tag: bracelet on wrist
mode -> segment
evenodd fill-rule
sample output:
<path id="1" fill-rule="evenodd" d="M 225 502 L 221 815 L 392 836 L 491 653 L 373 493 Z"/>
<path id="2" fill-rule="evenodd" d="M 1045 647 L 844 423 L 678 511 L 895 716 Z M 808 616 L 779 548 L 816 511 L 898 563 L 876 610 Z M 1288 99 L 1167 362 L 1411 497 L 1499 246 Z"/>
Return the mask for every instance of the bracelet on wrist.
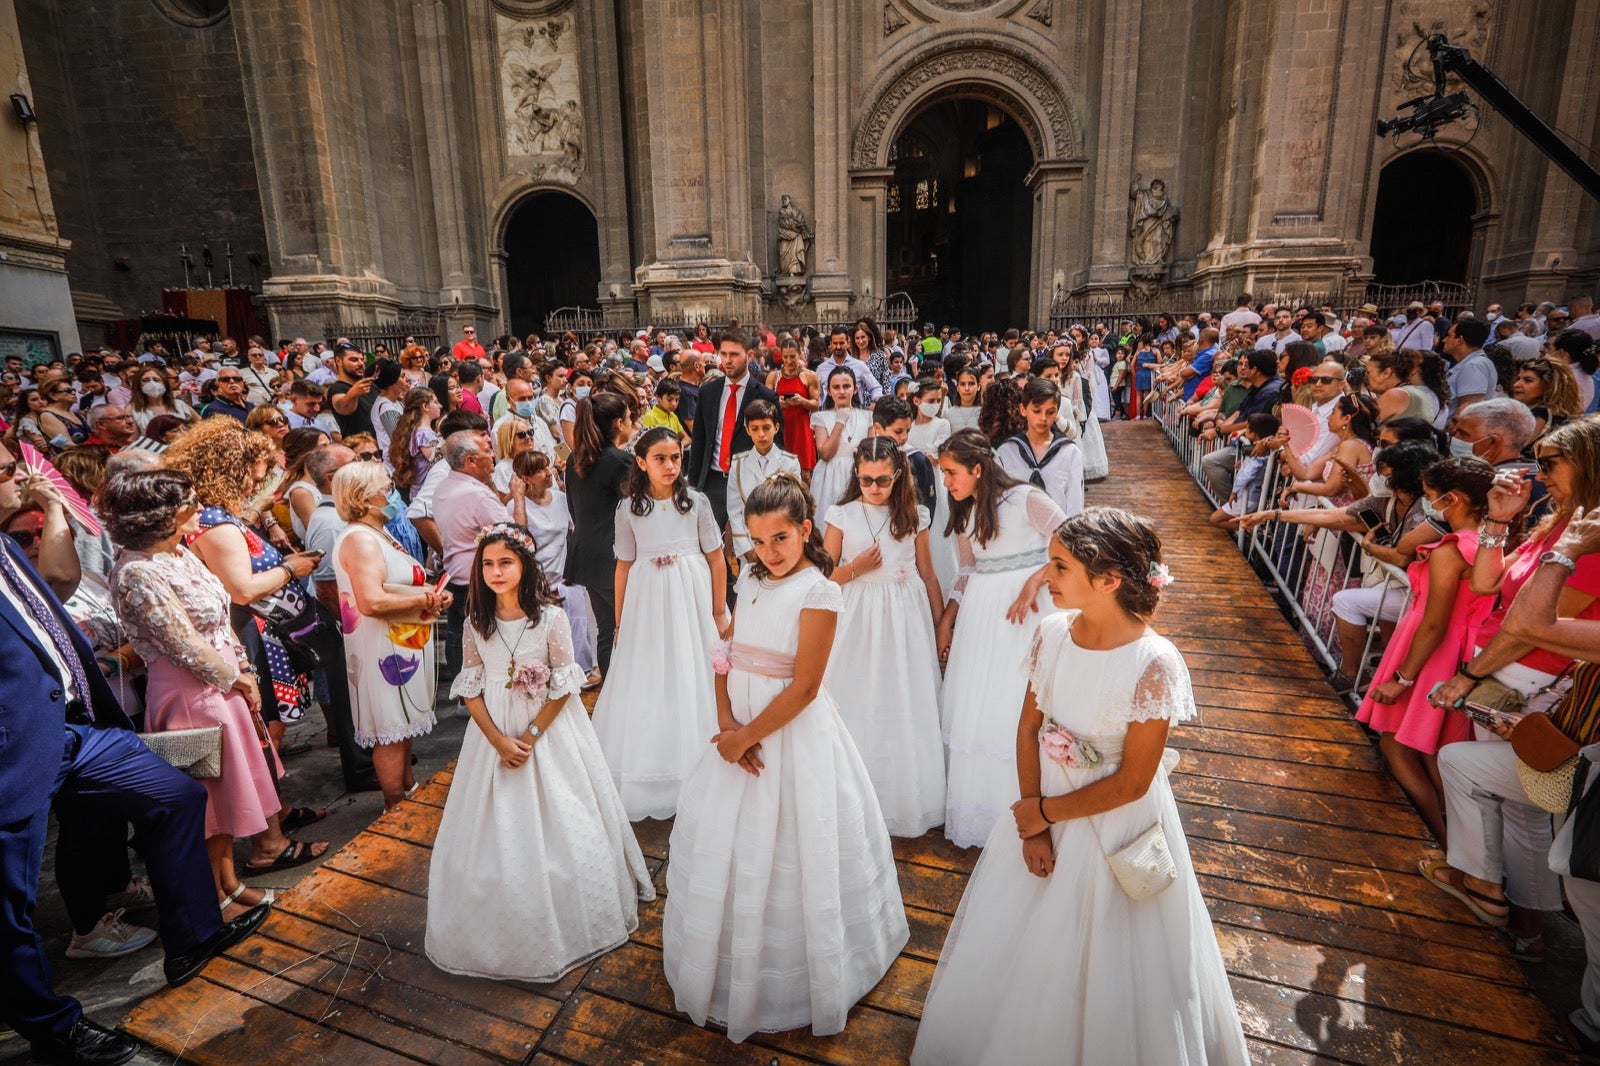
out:
<path id="1" fill-rule="evenodd" d="M 1052 825 L 1056 823 L 1049 818 L 1044 809 L 1043 804 L 1043 796 L 1037 797 L 1038 810 L 1041 817 L 1047 825 Z"/>
<path id="2" fill-rule="evenodd" d="M 1401 670 L 1397 669 L 1393 672 L 1392 678 L 1393 682 L 1408 688 L 1413 687 L 1416 683 L 1414 679 L 1409 679 L 1404 676 Z"/>
<path id="3" fill-rule="evenodd" d="M 1482 524 L 1491 525 L 1496 525 L 1507 528 L 1511 526 L 1511 521 L 1496 518 L 1492 517 L 1486 517 L 1482 520 Z"/>
<path id="4" fill-rule="evenodd" d="M 1470 663 L 1463 661 L 1458 670 L 1459 674 L 1476 683 L 1480 683 L 1489 679 L 1489 674 L 1481 675 L 1473 673 L 1470 669 Z"/>

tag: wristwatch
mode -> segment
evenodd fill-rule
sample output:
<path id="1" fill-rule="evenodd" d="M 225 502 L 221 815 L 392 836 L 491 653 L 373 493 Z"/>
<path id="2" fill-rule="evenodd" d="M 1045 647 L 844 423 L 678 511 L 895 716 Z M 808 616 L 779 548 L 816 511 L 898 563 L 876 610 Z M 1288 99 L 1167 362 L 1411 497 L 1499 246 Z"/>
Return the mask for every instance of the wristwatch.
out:
<path id="1" fill-rule="evenodd" d="M 530 724 L 528 728 L 528 733 L 532 739 L 537 740 L 542 734 L 542 730 L 535 724 Z"/>
<path id="2" fill-rule="evenodd" d="M 1398 668 L 1393 672 L 1392 681 L 1405 687 L 1411 687 L 1415 685 L 1415 680 L 1406 678 Z"/>
<path id="3" fill-rule="evenodd" d="M 1555 564 L 1560 565 L 1575 573 L 1578 564 L 1572 559 L 1561 553 L 1551 550 L 1543 553 L 1539 559 L 1541 565 Z"/>

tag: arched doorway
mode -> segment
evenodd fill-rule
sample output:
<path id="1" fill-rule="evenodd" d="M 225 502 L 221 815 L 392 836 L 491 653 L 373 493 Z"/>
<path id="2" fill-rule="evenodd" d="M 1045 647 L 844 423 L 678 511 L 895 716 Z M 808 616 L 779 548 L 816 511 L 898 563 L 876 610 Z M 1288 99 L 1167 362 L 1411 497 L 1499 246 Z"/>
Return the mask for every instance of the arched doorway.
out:
<path id="1" fill-rule="evenodd" d="M 1027 325 L 1033 232 L 1033 199 L 1024 181 L 1035 160 L 1028 136 L 1005 109 L 981 100 L 958 98 L 936 102 L 911 117 L 894 141 L 888 157 L 894 172 L 887 189 L 886 292 L 906 291 L 918 307 L 920 318 L 972 332 Z"/>
<path id="2" fill-rule="evenodd" d="M 540 191 L 528 197 L 517 206 L 506 224 L 502 245 L 505 256 L 507 330 L 518 336 L 543 331 L 546 315 L 562 307 L 599 308 L 598 295 L 601 274 L 598 226 L 594 215 L 584 203 L 572 195 L 555 191 Z"/>
<path id="3" fill-rule="evenodd" d="M 1467 282 L 1471 257 L 1474 215 L 1479 208 L 1472 180 L 1462 165 L 1444 152 L 1429 149 L 1411 152 L 1390 162 L 1381 170 L 1375 205 L 1370 251 L 1375 282 L 1382 285 L 1408 285 L 1423 281 Z"/>

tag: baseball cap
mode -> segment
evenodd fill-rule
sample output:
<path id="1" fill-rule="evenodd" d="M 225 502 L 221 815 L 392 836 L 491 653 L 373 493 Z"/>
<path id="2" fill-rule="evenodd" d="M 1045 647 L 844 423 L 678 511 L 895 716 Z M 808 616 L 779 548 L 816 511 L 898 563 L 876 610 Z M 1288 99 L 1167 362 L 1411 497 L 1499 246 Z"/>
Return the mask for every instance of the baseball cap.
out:
<path id="1" fill-rule="evenodd" d="M 657 355 L 651 355 L 647 361 L 647 367 L 652 371 L 658 373 L 665 373 L 666 369 L 661 356 Z"/>

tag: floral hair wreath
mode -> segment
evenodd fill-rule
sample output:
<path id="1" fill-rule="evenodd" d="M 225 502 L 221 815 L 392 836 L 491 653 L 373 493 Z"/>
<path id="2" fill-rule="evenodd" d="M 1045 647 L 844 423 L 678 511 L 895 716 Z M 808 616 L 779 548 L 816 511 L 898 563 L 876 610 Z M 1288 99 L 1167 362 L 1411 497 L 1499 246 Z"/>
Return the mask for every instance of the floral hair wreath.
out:
<path id="1" fill-rule="evenodd" d="M 481 530 L 476 539 L 476 543 L 479 547 L 490 537 L 502 537 L 532 557 L 537 555 L 537 547 L 533 539 L 524 528 L 514 523 L 503 522 L 493 524 Z"/>
<path id="2" fill-rule="evenodd" d="M 1166 565 L 1152 561 L 1145 577 L 1149 584 L 1159 590 L 1173 583 L 1175 579 Z"/>

